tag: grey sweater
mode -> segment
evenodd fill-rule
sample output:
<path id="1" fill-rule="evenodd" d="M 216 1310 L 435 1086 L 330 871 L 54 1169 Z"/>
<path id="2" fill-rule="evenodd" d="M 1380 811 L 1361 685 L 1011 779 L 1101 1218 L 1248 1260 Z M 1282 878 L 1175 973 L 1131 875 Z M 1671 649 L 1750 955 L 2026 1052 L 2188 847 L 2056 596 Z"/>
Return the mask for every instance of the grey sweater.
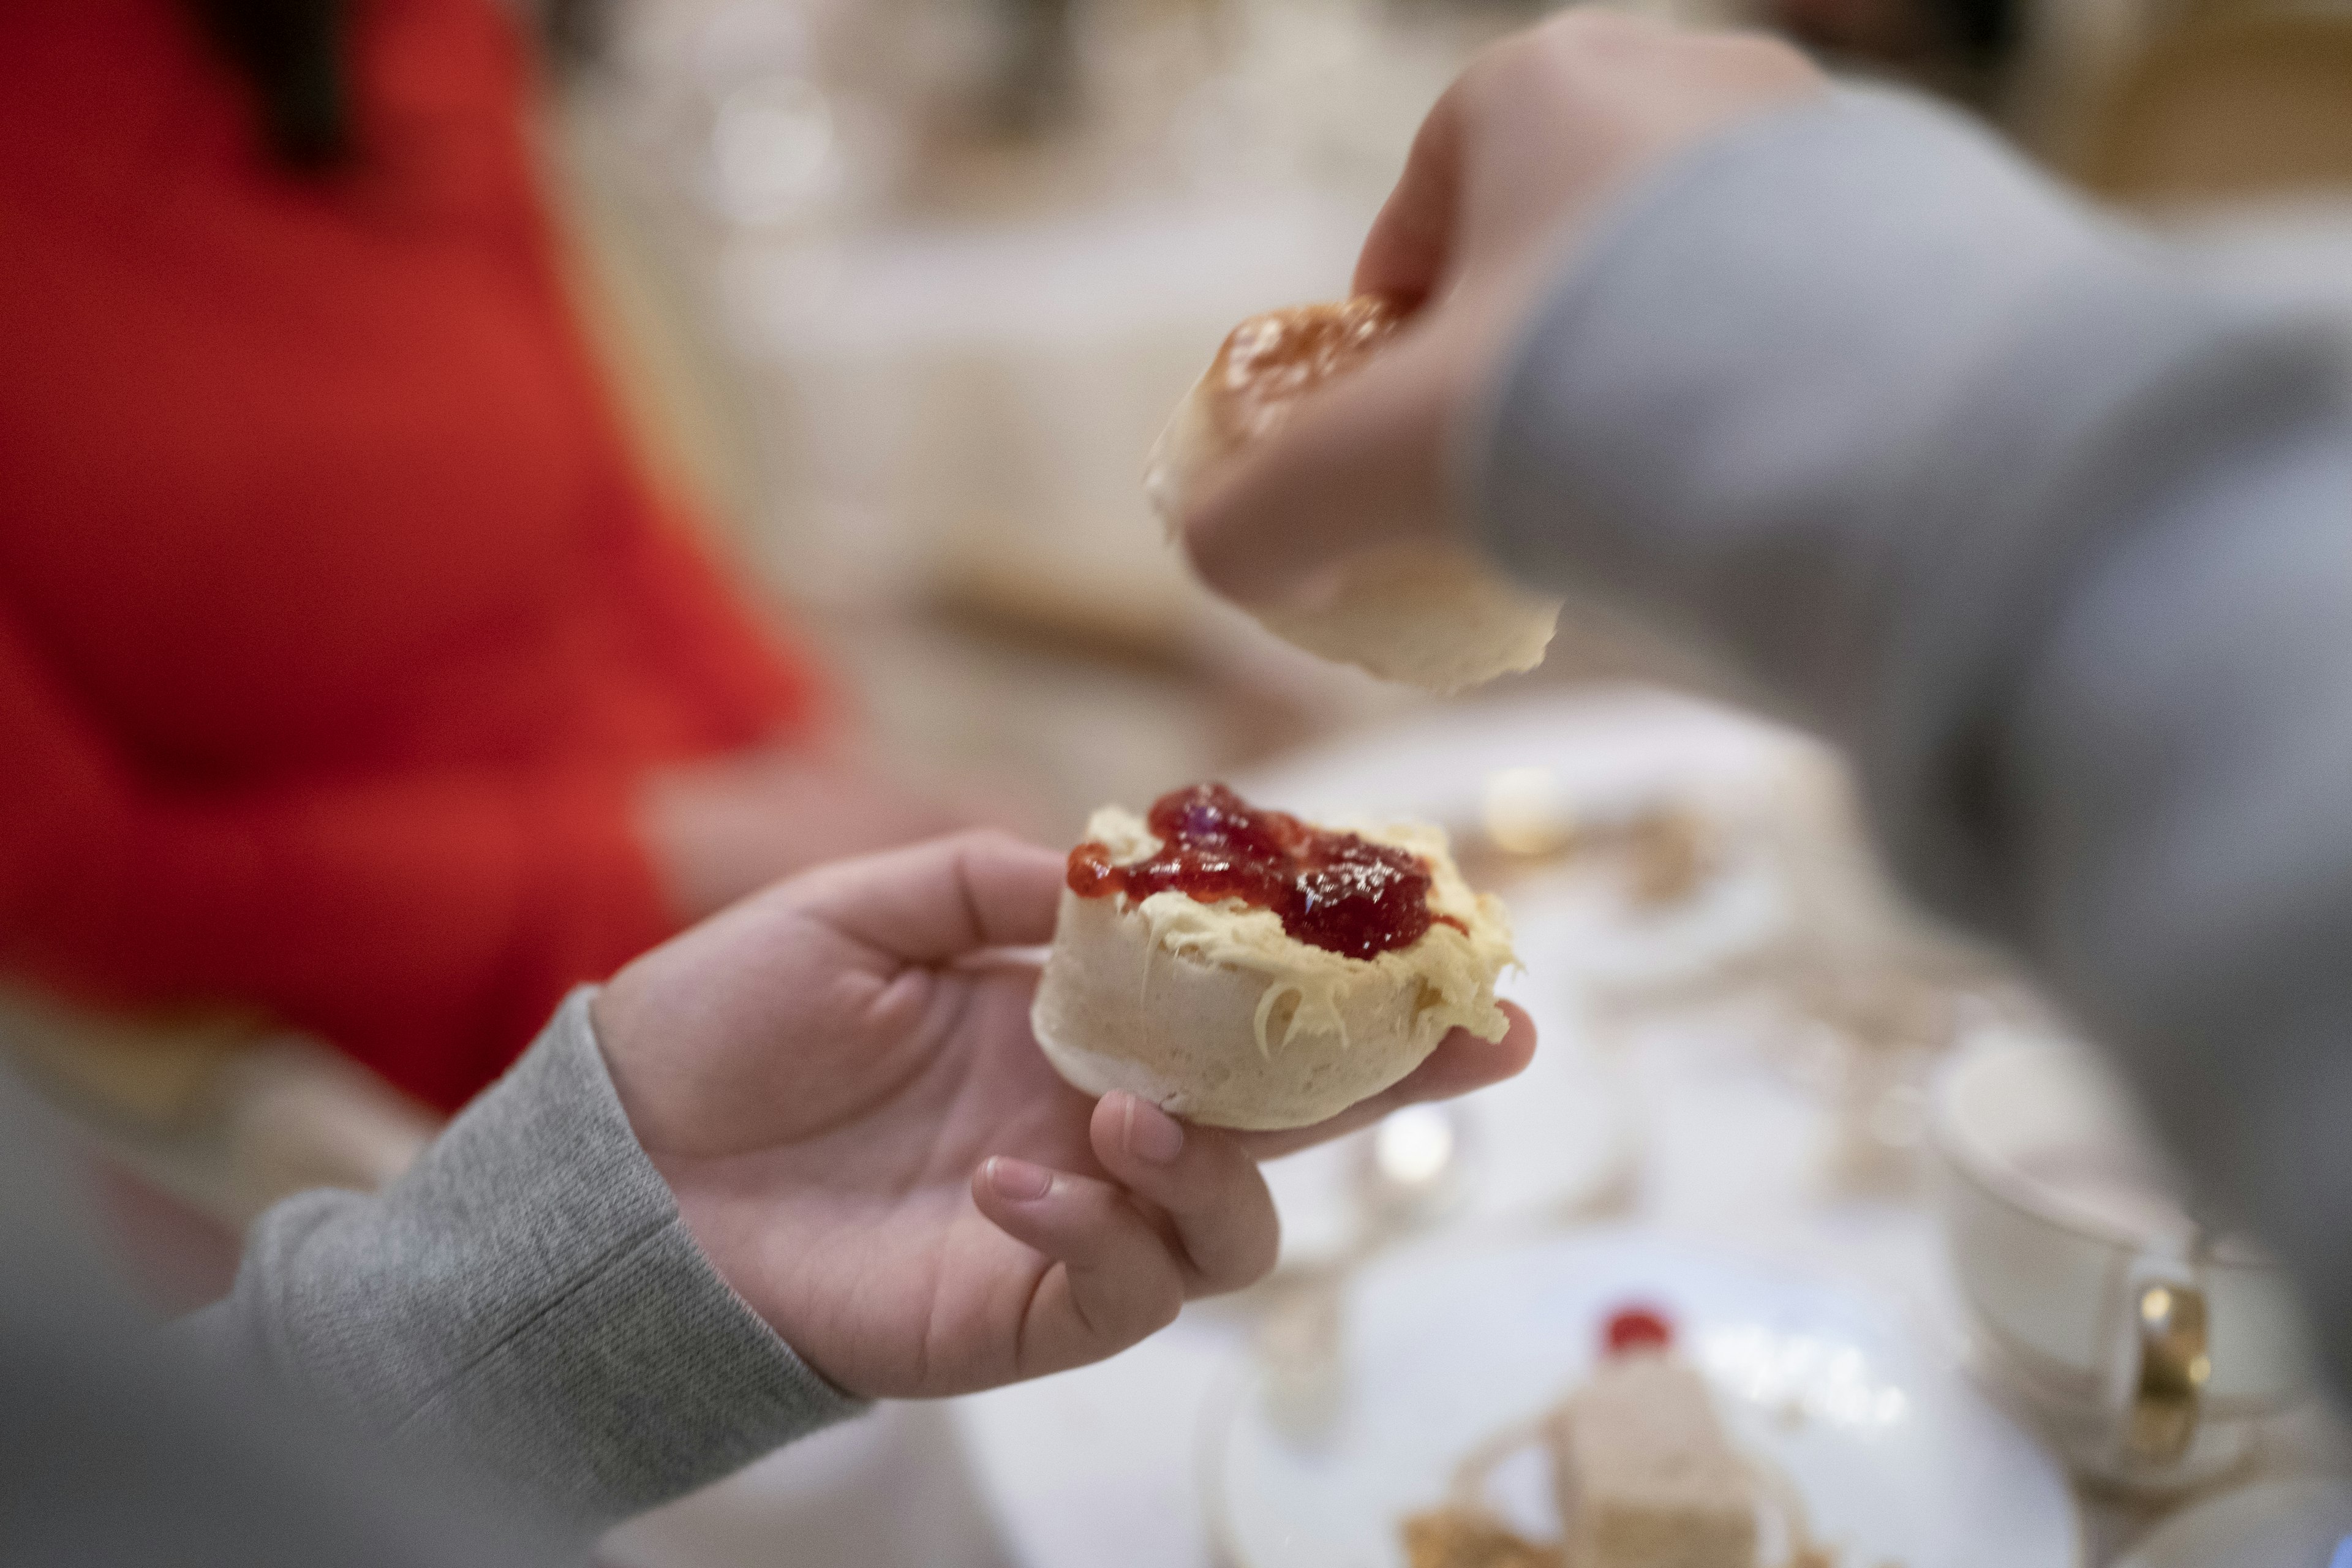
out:
<path id="1" fill-rule="evenodd" d="M 604 1525 L 698 1487 L 859 1406 L 807 1369 L 715 1272 L 685 1230 L 669 1191 L 635 1141 L 602 1062 L 583 990 L 568 1000 L 540 1040 L 381 1194 L 314 1192 L 277 1205 L 254 1226 L 232 1295 L 151 1345 L 87 1246 L 37 1117 L 21 1099 L 0 1098 L 0 1247 L 37 1265 L 0 1278 L 0 1563 L 530 1562 L 577 1554 Z M 246 1549 L 304 1485 L 320 1490 L 279 1555 Z M 413 1514 L 384 1501 L 404 1491 L 433 1501 Z M 403 1468 L 396 1485 L 380 1474 L 386 1457 Z M 237 1547 L 216 1554 L 193 1549 L 213 1540 Z"/>
<path id="2" fill-rule="evenodd" d="M 2124 1068 L 2208 1197 L 2247 1219 L 2299 1273 L 2339 1391 L 2352 1387 L 2352 355 L 2336 321 L 2215 293 L 2163 248 L 2096 218 L 1959 121 L 1893 95 L 1854 92 L 1734 130 L 1644 184 L 1566 268 L 1463 448 L 1470 509 L 1494 554 L 1522 577 L 1638 614 L 1840 744 L 1861 768 L 1881 841 L 1910 888 L 1930 905 L 2020 952 Z"/>
<path id="3" fill-rule="evenodd" d="M 2133 1072 L 2192 1164 L 2301 1268 L 2339 1373 L 2352 1372 L 2352 1086 L 2341 1042 L 2352 1007 L 2352 442 L 2340 346 L 2321 327 L 2222 300 L 2177 277 L 2161 252 L 2091 217 L 1960 125 L 1906 101 L 1855 96 L 1735 130 L 1643 184 L 1565 268 L 1464 450 L 1471 508 L 1497 557 L 1526 577 L 1645 614 L 1851 749 L 1864 769 L 1888 848 L 1923 897 L 2026 952 Z M 709 1270 L 627 1131 L 577 998 L 537 1046 L 388 1193 L 299 1197 L 260 1222 L 235 1294 L 162 1348 L 142 1344 L 21 1096 L 0 1106 L 0 1563 L 517 1563 L 690 1487 L 852 1407 L 803 1367 Z M 484 1533 L 520 1519 L 531 1547 Z"/>

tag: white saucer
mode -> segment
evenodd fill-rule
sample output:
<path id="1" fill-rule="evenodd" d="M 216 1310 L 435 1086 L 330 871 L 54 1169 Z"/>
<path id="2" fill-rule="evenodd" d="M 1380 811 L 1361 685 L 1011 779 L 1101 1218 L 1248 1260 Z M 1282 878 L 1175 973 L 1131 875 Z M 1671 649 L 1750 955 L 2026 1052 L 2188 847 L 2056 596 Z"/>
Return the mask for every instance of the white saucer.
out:
<path id="1" fill-rule="evenodd" d="M 1202 1481 L 1210 1533 L 1234 1568 L 1398 1568 L 1397 1520 L 1441 1500 L 1454 1465 L 1484 1439 L 1547 1406 L 1588 1373 L 1601 1323 L 1621 1305 L 1659 1306 L 1677 1326 L 1680 1344 L 1708 1377 L 1736 1442 L 1782 1468 L 1806 1498 L 1815 1536 L 1848 1564 L 1933 1568 L 2079 1568 L 2082 1544 L 2074 1508 L 2059 1467 L 1929 1350 L 1897 1312 L 1845 1289 L 1632 1228 L 1483 1250 L 1441 1241 L 1394 1254 L 1368 1268 L 1347 1291 L 1339 1412 L 1319 1436 L 1299 1441 L 1276 1428 L 1261 1371 L 1244 1366 L 1208 1414 Z M 1541 1464 L 1531 1457 L 1497 1475 L 1496 1500 L 1535 1535 L 1552 1531 Z"/>
<path id="2" fill-rule="evenodd" d="M 2115 1568 L 2329 1568 L 2337 1543 L 2352 1536 L 2352 1481 L 2306 1477 L 2252 1485 L 2222 1494 L 2170 1519 Z"/>

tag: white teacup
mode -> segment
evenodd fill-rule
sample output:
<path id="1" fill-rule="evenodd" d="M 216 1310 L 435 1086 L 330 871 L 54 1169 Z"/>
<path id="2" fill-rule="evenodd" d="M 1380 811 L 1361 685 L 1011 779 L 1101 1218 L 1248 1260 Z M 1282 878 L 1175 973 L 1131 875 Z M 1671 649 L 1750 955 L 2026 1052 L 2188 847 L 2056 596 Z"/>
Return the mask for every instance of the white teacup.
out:
<path id="1" fill-rule="evenodd" d="M 2163 1491 L 2193 1485 L 2227 1468 L 2244 1454 L 2254 1419 L 2292 1405 L 2311 1384 L 2300 1313 L 2284 1272 L 2248 1242 L 2208 1234 L 2172 1194 L 2178 1190 L 2123 1094 L 2080 1047 L 2053 1038 L 2005 1035 L 1979 1039 L 1946 1067 L 1936 1086 L 1933 1123 L 1938 1205 L 1955 1272 L 1991 1370 L 2026 1402 L 2079 1473 L 2137 1489 Z"/>

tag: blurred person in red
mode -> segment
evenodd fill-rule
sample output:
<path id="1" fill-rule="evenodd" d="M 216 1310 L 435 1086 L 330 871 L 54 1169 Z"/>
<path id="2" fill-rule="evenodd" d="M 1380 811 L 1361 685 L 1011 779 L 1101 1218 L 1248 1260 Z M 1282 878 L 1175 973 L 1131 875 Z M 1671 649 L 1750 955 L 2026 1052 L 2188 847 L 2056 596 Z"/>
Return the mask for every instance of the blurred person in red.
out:
<path id="1" fill-rule="evenodd" d="M 563 994 L 740 894 L 801 865 L 937 830 L 946 819 L 841 760 L 838 718 L 811 665 L 733 593 L 635 461 L 565 290 L 528 142 L 538 38 L 495 0 L 46 0 L 0 10 L 0 968 L 105 1005 L 235 1003 L 323 1035 L 422 1100 L 454 1108 L 502 1070 Z"/>

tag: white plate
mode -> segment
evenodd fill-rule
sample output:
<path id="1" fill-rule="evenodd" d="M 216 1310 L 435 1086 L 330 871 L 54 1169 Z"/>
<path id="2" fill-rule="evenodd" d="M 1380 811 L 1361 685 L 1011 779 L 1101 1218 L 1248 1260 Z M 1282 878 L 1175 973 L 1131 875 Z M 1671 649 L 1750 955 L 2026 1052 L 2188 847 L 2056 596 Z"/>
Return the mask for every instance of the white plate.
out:
<path id="1" fill-rule="evenodd" d="M 1724 832 L 1724 862 L 1694 898 L 1659 910 L 1630 910 L 1615 877 L 1578 863 L 1526 877 L 1507 890 L 1520 954 L 1535 975 L 1570 975 L 1591 987 L 1636 990 L 1684 983 L 1769 939 L 1786 924 L 1789 902 L 1770 832 L 1825 774 L 1822 749 L 1792 731 L 1698 700 L 1643 687 L 1598 687 L 1454 705 L 1297 755 L 1235 781 L 1245 796 L 1322 820 L 1403 816 L 1435 822 L 1457 832 L 1482 822 L 1488 783 L 1506 773 L 1535 778 L 1537 789 L 1575 817 L 1610 818 L 1671 803 L 1695 808 Z"/>
<path id="2" fill-rule="evenodd" d="M 1460 1138 L 1465 1191 L 1452 1211 L 1430 1217 L 1452 1226 L 1489 1229 L 1556 1221 L 1599 1196 L 1627 1171 L 1634 1155 L 1633 1121 L 1622 1070 L 1596 1052 L 1580 1021 L 1573 990 L 1559 978 L 1522 973 L 1507 976 L 1498 991 L 1527 1008 L 1537 1027 L 1538 1047 L 1532 1064 L 1520 1077 L 1451 1101 Z M 1359 1192 L 1373 1129 L 1268 1163 L 1264 1170 L 1283 1222 L 1281 1266 L 1286 1268 L 1330 1261 L 1355 1242 L 1366 1219 Z"/>
<path id="3" fill-rule="evenodd" d="M 1815 1533 L 1847 1568 L 2078 1568 L 2082 1550 L 2074 1509 L 2058 1466 L 1927 1350 L 1899 1315 L 1857 1293 L 1639 1230 L 1610 1230 L 1486 1251 L 1433 1242 L 1368 1268 L 1346 1297 L 1346 1383 L 1339 1415 L 1318 1442 L 1300 1444 L 1276 1429 L 1258 1373 L 1245 1368 L 1209 1413 L 1202 1489 L 1211 1533 L 1235 1568 L 1399 1568 L 1396 1521 L 1441 1499 L 1454 1466 L 1483 1439 L 1548 1405 L 1588 1373 L 1601 1322 L 1629 1301 L 1660 1305 L 1676 1324 L 1680 1343 L 1707 1375 L 1736 1441 L 1782 1468 L 1806 1497 Z M 1499 1500 L 1531 1531 L 1550 1529 L 1539 1467 L 1531 1460 L 1498 1476 Z"/>
<path id="4" fill-rule="evenodd" d="M 1638 805 L 1669 791 L 1706 803 L 1737 801 L 1789 767 L 1820 756 L 1820 747 L 1794 732 L 1709 703 L 1636 685 L 1596 687 L 1444 704 L 1392 725 L 1304 750 L 1234 780 L 1235 787 L 1267 805 L 1316 816 L 1409 815 L 1455 826 L 1480 820 L 1487 778 L 1505 770 L 1539 768 L 1550 773 L 1562 798 L 1588 809 Z"/>
<path id="5" fill-rule="evenodd" d="M 1508 894 L 1517 946 L 1526 968 L 1505 977 L 1500 993 L 1530 1012 L 1539 1041 L 1536 1061 L 1522 1078 L 1455 1101 L 1465 1143 L 1466 1191 L 1448 1226 L 1487 1229 L 1555 1216 L 1598 1195 L 1626 1168 L 1633 1135 L 1622 1072 L 1599 1051 L 1584 1019 L 1586 993 L 1681 979 L 1767 939 L 1783 916 L 1773 870 L 1749 845 L 1696 900 L 1648 916 L 1630 911 L 1609 878 L 1575 871 L 1522 880 Z M 1235 782 L 1246 796 L 1318 818 L 1408 816 L 1458 826 L 1477 821 L 1486 780 L 1501 770 L 1538 769 L 1573 809 L 1608 814 L 1670 798 L 1745 809 L 1812 753 L 1808 742 L 1720 708 L 1642 688 L 1606 688 L 1462 704 L 1296 756 Z M 1353 1242 L 1363 1221 L 1356 1184 L 1370 1131 L 1270 1164 L 1265 1171 L 1284 1223 L 1283 1267 L 1328 1261 Z"/>

